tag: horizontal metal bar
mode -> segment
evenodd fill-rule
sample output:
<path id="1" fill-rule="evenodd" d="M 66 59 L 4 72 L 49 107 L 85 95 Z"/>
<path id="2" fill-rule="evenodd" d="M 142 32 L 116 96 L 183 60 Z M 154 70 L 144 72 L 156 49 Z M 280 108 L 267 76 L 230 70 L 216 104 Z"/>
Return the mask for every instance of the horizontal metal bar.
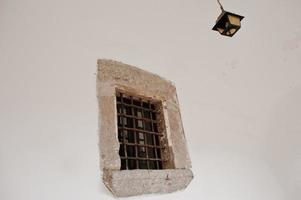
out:
<path id="1" fill-rule="evenodd" d="M 160 133 L 149 131 L 148 131 L 141 129 L 130 128 L 118 126 L 118 129 L 129 130 L 129 131 L 142 132 L 151 134 L 156 135 L 163 137 L 164 135 Z"/>
<path id="2" fill-rule="evenodd" d="M 151 145 L 145 144 L 131 143 L 121 143 L 124 144 L 132 146 L 138 146 L 151 148 L 155 149 L 156 148 L 164 149 L 166 147 L 160 146 Z"/>
<path id="3" fill-rule="evenodd" d="M 148 118 L 137 117 L 133 115 L 129 115 L 120 113 L 117 113 L 118 116 L 123 116 L 124 117 L 131 118 L 139 120 L 150 121 L 154 123 L 159 123 L 159 121 L 150 119 Z"/>
<path id="4" fill-rule="evenodd" d="M 139 109 L 141 109 L 147 111 L 151 111 L 155 113 L 158 113 L 158 111 L 154 109 L 150 109 L 143 107 L 132 104 L 122 103 L 118 101 L 117 104 L 121 105 L 122 104 L 129 107 L 133 107 Z"/>
<path id="5" fill-rule="evenodd" d="M 163 163 L 163 159 L 157 158 L 149 158 L 135 157 L 122 157 L 122 156 L 119 158 L 123 159 L 138 160 L 154 161 L 162 161 Z"/>

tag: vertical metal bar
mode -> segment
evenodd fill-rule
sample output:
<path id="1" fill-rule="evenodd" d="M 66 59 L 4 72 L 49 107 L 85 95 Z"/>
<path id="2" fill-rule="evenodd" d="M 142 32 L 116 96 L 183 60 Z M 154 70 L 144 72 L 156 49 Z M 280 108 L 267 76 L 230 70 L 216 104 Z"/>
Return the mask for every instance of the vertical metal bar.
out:
<path id="1" fill-rule="evenodd" d="M 155 134 L 151 134 L 153 138 L 153 142 L 155 147 L 152 147 L 152 151 L 153 149 L 155 153 L 155 159 L 156 159 L 158 158 L 156 144 Z M 151 121 L 151 131 L 154 132 L 153 121 L 152 114 L 153 112 L 151 108 L 151 104 L 149 100 L 150 117 Z M 159 168 L 159 164 L 158 162 L 160 161 L 156 160 L 155 163 L 156 161 L 156 166 L 158 170 Z"/>
<path id="2" fill-rule="evenodd" d="M 123 139 L 124 151 L 125 157 L 126 169 L 128 169 L 128 164 L 127 153 L 127 149 L 125 137 L 125 133 L 124 126 L 125 128 L 124 123 L 124 116 L 121 116 L 122 122 L 122 127 Z M 124 109 L 123 95 L 124 94 L 120 93 L 121 102 L 121 106 L 122 114 L 124 114 L 124 111 L 123 113 Z"/>
<path id="3" fill-rule="evenodd" d="M 158 138 L 158 145 L 156 142 L 156 147 L 160 147 L 158 148 L 156 148 L 155 151 L 157 155 L 157 158 L 161 159 L 157 161 L 158 167 L 159 170 L 160 168 L 159 162 L 161 162 L 161 165 L 163 169 L 163 165 L 162 161 L 163 163 L 162 158 L 162 151 L 160 141 L 160 136 L 159 135 L 155 136 Z M 157 151 L 161 152 L 160 153 L 160 157 L 158 156 L 158 152 Z M 158 124 L 157 122 L 157 127 L 159 133 L 159 129 Z"/>
<path id="4" fill-rule="evenodd" d="M 136 120 L 137 119 L 133 118 L 133 128 L 134 130 L 133 129 L 134 138 L 135 141 L 133 142 L 137 145 L 135 145 L 135 149 L 136 165 L 136 169 L 139 169 L 138 154 L 138 150 L 137 143 L 138 145 L 137 137 L 137 133 L 138 132 L 134 131 L 136 128 Z M 133 102 L 133 98 L 134 97 L 130 96 L 131 100 L 131 108 L 132 116 L 134 116 L 134 111 Z"/>
<path id="5" fill-rule="evenodd" d="M 149 169 L 149 163 L 148 150 L 146 146 L 144 146 L 147 160 L 146 159 L 147 165 L 147 169 Z M 144 118 L 144 114 L 143 103 L 142 99 L 138 99 L 140 100 L 141 111 L 142 119 Z M 145 132 L 143 133 L 144 135 L 144 140 L 145 144 L 149 144 L 147 142 L 147 134 L 149 134 Z M 145 130 L 145 120 L 142 120 L 143 130 Z"/>

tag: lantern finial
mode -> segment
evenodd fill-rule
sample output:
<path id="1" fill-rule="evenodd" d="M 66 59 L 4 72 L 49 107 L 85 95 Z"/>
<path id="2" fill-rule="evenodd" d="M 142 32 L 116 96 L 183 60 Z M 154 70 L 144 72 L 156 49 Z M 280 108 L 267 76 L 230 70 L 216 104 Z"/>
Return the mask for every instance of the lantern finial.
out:
<path id="1" fill-rule="evenodd" d="M 224 9 L 220 1 L 221 0 L 217 0 L 218 4 L 219 4 L 222 11 L 224 11 Z"/>

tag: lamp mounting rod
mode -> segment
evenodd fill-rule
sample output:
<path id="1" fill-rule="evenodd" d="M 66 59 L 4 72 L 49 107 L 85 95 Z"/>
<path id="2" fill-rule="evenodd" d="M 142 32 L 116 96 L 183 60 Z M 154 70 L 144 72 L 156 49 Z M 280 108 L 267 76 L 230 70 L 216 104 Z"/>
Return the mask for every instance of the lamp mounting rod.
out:
<path id="1" fill-rule="evenodd" d="M 218 4 L 219 4 L 222 11 L 224 11 L 224 9 L 220 1 L 221 0 L 217 0 Z"/>

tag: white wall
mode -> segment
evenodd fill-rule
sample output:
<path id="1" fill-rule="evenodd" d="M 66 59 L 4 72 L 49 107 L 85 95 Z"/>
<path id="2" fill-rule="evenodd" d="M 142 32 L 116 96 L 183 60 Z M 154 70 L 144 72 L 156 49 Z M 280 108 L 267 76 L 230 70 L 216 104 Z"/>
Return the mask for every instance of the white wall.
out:
<path id="1" fill-rule="evenodd" d="M 72 0 L 26 0 L 0 0 L 0 189 L 0 200 L 90 199 L 113 199 L 100 180 L 97 140 L 97 110 L 95 86 L 96 58 L 110 58 L 138 66 L 174 81 L 178 89 L 184 126 L 192 159 L 195 178 L 187 190 L 167 195 L 146 196 L 146 199 L 196 199 L 219 200 L 301 200 L 301 49 L 300 0 L 261 0 L 245 1 L 233 0 L 223 1 L 225 9 L 247 16 L 242 23 L 242 28 L 234 38 L 224 38 L 211 30 L 220 11 L 216 1 L 147 0 L 93 0 L 80 1 Z"/>

